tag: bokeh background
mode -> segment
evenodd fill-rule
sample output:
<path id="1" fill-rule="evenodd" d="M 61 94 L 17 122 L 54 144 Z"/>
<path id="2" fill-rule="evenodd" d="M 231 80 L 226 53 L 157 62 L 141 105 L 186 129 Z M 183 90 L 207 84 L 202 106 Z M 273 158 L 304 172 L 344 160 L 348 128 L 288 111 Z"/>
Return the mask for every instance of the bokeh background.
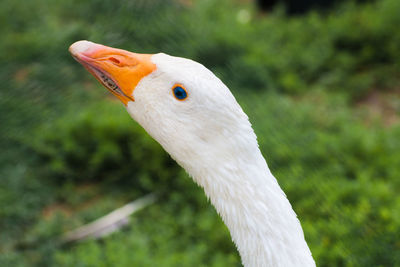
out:
<path id="1" fill-rule="evenodd" d="M 0 152 L 0 266 L 241 266 L 239 257 L 226 228 L 202 192 L 175 162 L 131 119 L 122 106 L 69 55 L 68 46 L 75 41 L 84 39 L 141 53 L 161 52 L 193 59 L 207 66 L 230 87 L 254 126 L 262 152 L 301 220 L 307 241 L 319 266 L 400 266 L 400 0 L 362 1 L 335 1 L 327 6 L 325 1 L 288 1 L 274 5 L 268 1 L 232 0 L 57 0 L 37 0 L 27 1 L 1 0 L 0 5 Z M 59 242 L 63 233 L 92 221 L 137 198 L 152 192 L 159 193 L 159 201 L 134 214 L 124 228 L 104 238 L 69 244 Z"/>

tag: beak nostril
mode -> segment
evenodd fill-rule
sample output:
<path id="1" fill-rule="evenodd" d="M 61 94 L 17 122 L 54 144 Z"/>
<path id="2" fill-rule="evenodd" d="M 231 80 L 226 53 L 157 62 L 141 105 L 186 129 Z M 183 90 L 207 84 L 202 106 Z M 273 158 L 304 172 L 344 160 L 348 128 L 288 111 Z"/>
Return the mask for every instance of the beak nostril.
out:
<path id="1" fill-rule="evenodd" d="M 112 57 L 107 58 L 114 63 L 116 64 L 120 64 L 120 60 L 116 59 L 118 58 Z"/>

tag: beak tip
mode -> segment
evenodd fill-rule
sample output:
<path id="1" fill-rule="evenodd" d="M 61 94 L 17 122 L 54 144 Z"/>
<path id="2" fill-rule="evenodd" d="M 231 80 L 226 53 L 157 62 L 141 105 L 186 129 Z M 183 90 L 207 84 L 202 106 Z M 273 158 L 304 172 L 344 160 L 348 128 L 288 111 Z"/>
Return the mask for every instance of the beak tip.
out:
<path id="1" fill-rule="evenodd" d="M 94 43 L 89 41 L 83 40 L 73 43 L 69 48 L 69 52 L 73 55 L 75 56 L 84 52 L 88 50 L 94 46 L 98 45 Z"/>

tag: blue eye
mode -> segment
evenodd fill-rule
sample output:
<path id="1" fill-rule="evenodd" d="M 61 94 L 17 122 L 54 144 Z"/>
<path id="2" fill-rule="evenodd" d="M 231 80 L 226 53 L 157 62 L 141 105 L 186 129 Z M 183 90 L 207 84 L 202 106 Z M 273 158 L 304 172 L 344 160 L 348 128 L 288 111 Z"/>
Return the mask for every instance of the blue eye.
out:
<path id="1" fill-rule="evenodd" d="M 173 87 L 173 92 L 175 97 L 179 100 L 183 100 L 187 98 L 187 93 L 183 86 L 179 85 L 175 85 L 177 86 Z"/>

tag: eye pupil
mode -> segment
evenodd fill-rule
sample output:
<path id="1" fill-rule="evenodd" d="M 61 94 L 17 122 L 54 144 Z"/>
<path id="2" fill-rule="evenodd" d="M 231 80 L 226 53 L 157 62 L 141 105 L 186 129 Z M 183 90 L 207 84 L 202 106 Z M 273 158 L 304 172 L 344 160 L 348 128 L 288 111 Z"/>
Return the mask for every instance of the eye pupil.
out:
<path id="1" fill-rule="evenodd" d="M 180 86 L 177 86 L 173 88 L 173 90 L 175 97 L 179 100 L 183 100 L 187 97 L 187 93 L 185 89 Z"/>

